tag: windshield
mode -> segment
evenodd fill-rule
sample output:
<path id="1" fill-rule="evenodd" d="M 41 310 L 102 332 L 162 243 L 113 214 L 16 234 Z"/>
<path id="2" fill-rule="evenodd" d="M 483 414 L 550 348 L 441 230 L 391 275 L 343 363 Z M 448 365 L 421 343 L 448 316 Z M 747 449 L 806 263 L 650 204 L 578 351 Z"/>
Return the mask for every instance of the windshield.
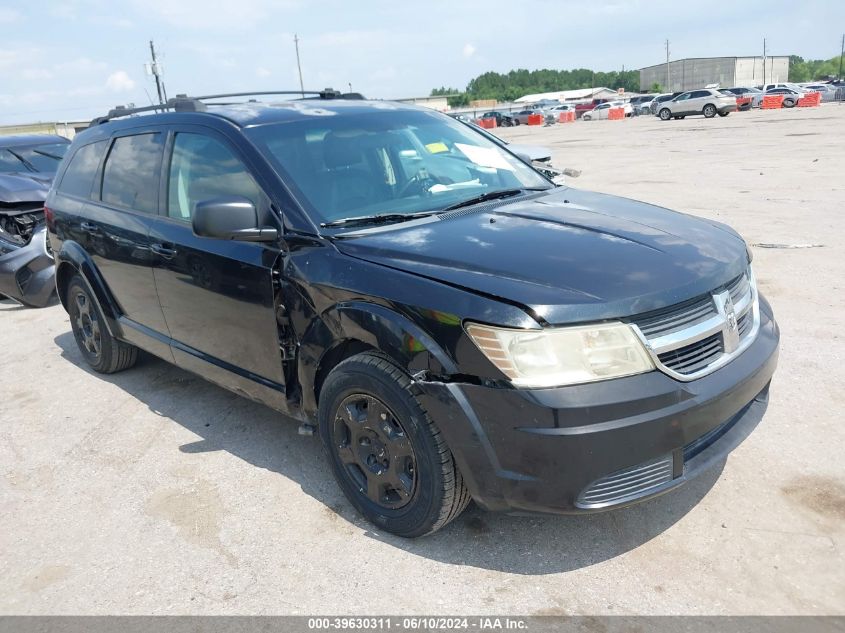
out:
<path id="1" fill-rule="evenodd" d="M 408 215 L 439 211 L 482 195 L 502 190 L 552 188 L 550 183 L 520 160 L 466 125 L 434 112 L 380 109 L 373 112 L 314 117 L 250 128 L 245 132 L 291 187 L 294 193 L 318 222 L 323 224 L 341 219 L 384 214 Z"/>

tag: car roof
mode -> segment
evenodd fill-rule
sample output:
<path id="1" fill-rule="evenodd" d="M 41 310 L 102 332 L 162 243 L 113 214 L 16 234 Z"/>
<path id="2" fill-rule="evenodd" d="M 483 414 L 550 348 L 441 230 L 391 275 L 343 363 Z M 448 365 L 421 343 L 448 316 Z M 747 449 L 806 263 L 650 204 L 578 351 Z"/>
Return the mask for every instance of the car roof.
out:
<path id="1" fill-rule="evenodd" d="M 68 139 L 62 136 L 45 134 L 27 134 L 21 135 L 0 136 L 0 147 L 8 148 L 9 147 L 18 147 L 60 143 L 71 143 Z"/>
<path id="2" fill-rule="evenodd" d="M 114 130 L 148 124 L 185 123 L 199 123 L 211 120 L 226 121 L 240 127 L 247 127 L 275 123 L 310 119 L 337 114 L 359 114 L 382 111 L 417 111 L 434 112 L 430 108 L 404 103 L 390 101 L 331 99 L 304 99 L 273 102 L 251 101 L 221 105 L 209 103 L 204 111 L 183 111 L 124 115 L 109 119 L 93 126 L 110 130 Z"/>

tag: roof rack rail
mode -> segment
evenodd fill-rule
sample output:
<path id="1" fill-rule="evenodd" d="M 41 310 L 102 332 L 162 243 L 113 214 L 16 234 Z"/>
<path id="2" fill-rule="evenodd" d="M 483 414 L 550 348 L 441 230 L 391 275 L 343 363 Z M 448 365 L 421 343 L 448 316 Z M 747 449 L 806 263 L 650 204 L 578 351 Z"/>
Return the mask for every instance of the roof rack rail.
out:
<path id="1" fill-rule="evenodd" d="M 177 112 L 199 112 L 206 111 L 209 105 L 231 105 L 230 103 L 222 104 L 207 104 L 203 101 L 225 98 L 271 95 L 300 95 L 300 99 L 340 99 L 361 100 L 365 98 L 359 93 L 342 93 L 330 87 L 320 91 L 306 91 L 302 90 L 284 91 L 267 91 L 228 93 L 190 97 L 185 94 L 177 94 L 175 98 L 171 98 L 164 104 L 128 108 L 124 106 L 117 106 L 109 111 L 106 115 L 94 118 L 90 123 L 91 127 L 102 124 L 114 119 L 146 112 L 156 112 L 170 110 Z"/>

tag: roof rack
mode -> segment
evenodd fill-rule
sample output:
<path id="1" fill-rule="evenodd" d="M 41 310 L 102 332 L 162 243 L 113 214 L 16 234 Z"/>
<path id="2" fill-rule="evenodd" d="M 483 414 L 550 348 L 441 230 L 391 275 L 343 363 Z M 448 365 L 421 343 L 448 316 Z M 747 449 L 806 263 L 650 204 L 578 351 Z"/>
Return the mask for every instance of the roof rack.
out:
<path id="1" fill-rule="evenodd" d="M 207 110 L 209 105 L 233 105 L 229 103 L 213 103 L 207 104 L 203 101 L 225 98 L 261 96 L 268 95 L 300 95 L 301 100 L 318 99 L 337 99 L 364 100 L 364 96 L 359 93 L 343 93 L 329 88 L 319 91 L 306 91 L 302 90 L 290 91 L 269 91 L 228 93 L 191 97 L 184 94 L 177 94 L 175 98 L 171 98 L 164 104 L 128 108 L 120 105 L 112 109 L 104 116 L 94 118 L 90 123 L 91 127 L 102 124 L 114 119 L 146 112 L 157 112 L 171 110 L 175 112 L 202 112 Z"/>

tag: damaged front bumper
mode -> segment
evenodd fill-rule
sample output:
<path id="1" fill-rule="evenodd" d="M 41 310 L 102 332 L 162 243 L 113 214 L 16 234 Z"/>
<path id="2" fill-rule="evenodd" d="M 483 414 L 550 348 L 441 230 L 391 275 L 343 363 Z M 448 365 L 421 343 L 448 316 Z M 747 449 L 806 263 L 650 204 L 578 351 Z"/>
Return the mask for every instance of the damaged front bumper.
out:
<path id="1" fill-rule="evenodd" d="M 512 389 L 464 383 L 418 382 L 419 399 L 445 437 L 475 501 L 488 510 L 536 513 L 585 513 L 625 506 L 663 493 L 691 479 L 726 457 L 758 424 L 767 406 L 769 384 L 777 365 L 779 331 L 767 302 L 761 300 L 761 326 L 753 344 L 723 368 L 691 382 L 680 382 L 658 371 L 596 383 L 549 389 Z"/>
<path id="2" fill-rule="evenodd" d="M 48 249 L 46 225 L 40 224 L 33 232 L 29 243 L 22 246 L 0 237 L 0 294 L 32 307 L 44 307 L 50 303 L 55 293 L 55 269 L 52 255 Z"/>

